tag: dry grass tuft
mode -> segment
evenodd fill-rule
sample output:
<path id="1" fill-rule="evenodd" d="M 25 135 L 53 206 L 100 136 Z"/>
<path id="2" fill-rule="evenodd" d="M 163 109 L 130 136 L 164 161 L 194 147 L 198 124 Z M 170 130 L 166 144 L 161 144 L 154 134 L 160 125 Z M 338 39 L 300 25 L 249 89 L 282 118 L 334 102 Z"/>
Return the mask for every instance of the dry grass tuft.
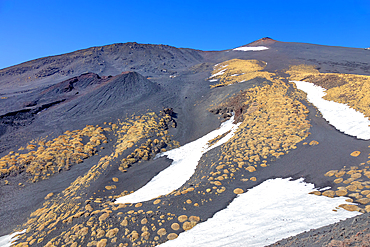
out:
<path id="1" fill-rule="evenodd" d="M 359 156 L 361 152 L 359 151 L 355 151 L 350 154 L 350 155 L 354 157 L 358 157 Z"/>
<path id="2" fill-rule="evenodd" d="M 346 204 L 342 204 L 338 206 L 348 211 L 359 211 L 360 209 L 359 207 L 355 205 Z"/>
<path id="3" fill-rule="evenodd" d="M 244 193 L 244 190 L 240 188 L 236 188 L 236 190 L 235 188 L 233 192 L 236 194 L 240 194 Z"/>
<path id="4" fill-rule="evenodd" d="M 176 231 L 180 229 L 180 225 L 177 223 L 173 223 L 171 226 L 172 229 Z"/>
<path id="5" fill-rule="evenodd" d="M 156 199 L 153 203 L 154 205 L 155 203 L 155 205 L 160 203 L 161 201 L 161 199 Z"/>
<path id="6" fill-rule="evenodd" d="M 311 194 L 319 196 L 321 195 L 321 192 L 319 191 L 315 191 L 308 193 Z"/>
<path id="7" fill-rule="evenodd" d="M 165 228 L 162 228 L 158 230 L 157 233 L 159 236 L 163 236 L 167 234 L 167 232 Z"/>
<path id="8" fill-rule="evenodd" d="M 182 215 L 178 217 L 178 221 L 182 223 L 183 222 L 187 220 L 188 218 L 186 215 Z"/>
<path id="9" fill-rule="evenodd" d="M 177 238 L 179 236 L 175 233 L 170 233 L 171 234 L 168 234 L 167 238 L 169 239 L 167 240 L 172 240 Z"/>
<path id="10" fill-rule="evenodd" d="M 196 216 L 190 216 L 189 219 L 190 222 L 194 222 L 198 223 L 200 221 L 200 217 Z"/>
<path id="11" fill-rule="evenodd" d="M 332 198 L 335 196 L 335 192 L 331 190 L 327 190 L 323 192 L 322 195 L 325 196 Z"/>
<path id="12" fill-rule="evenodd" d="M 194 222 L 185 221 L 183 224 L 183 230 L 184 230 L 186 231 L 191 229 L 198 223 Z"/>
<path id="13" fill-rule="evenodd" d="M 319 142 L 314 140 L 313 140 L 308 144 L 311 146 L 315 146 L 319 144 Z"/>

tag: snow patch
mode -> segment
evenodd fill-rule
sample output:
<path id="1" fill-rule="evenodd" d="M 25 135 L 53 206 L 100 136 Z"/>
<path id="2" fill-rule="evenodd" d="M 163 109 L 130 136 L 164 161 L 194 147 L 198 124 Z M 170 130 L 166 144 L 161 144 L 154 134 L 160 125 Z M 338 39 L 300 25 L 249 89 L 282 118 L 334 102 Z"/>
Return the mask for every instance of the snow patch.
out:
<path id="1" fill-rule="evenodd" d="M 325 119 L 333 126 L 340 131 L 348 135 L 357 137 L 357 138 L 366 140 L 370 140 L 370 121 L 366 118 L 364 114 L 355 110 L 344 104 L 338 103 L 333 101 L 329 101 L 321 98 L 326 95 L 326 89 L 309 82 L 299 81 L 293 81 L 296 85 L 298 89 L 302 90 L 307 93 L 307 97 L 308 101 L 315 105 L 322 114 L 324 119 Z"/>
<path id="2" fill-rule="evenodd" d="M 5 235 L 0 237 L 0 246 L 3 247 L 9 247 L 11 246 L 13 241 L 16 241 L 18 238 L 17 234 L 18 235 L 23 233 L 27 230 L 24 230 L 20 232 L 11 233 L 13 234 Z"/>
<path id="3" fill-rule="evenodd" d="M 217 79 L 213 79 L 209 80 L 209 82 L 217 82 L 219 80 Z"/>
<path id="4" fill-rule="evenodd" d="M 208 78 L 211 78 L 224 74 L 227 69 L 224 69 L 216 73 L 210 77 Z"/>
<path id="5" fill-rule="evenodd" d="M 255 47 L 239 47 L 232 50 L 236 51 L 260 51 L 269 49 L 269 48 L 262 46 L 259 46 Z"/>
<path id="6" fill-rule="evenodd" d="M 178 148 L 163 153 L 157 156 L 159 157 L 166 156 L 173 161 L 171 165 L 156 176 L 143 187 L 131 194 L 121 197 L 116 200 L 117 203 L 135 203 L 150 200 L 159 196 L 167 194 L 181 187 L 193 174 L 198 164 L 198 162 L 203 154 L 216 147 L 221 145 L 229 140 L 234 134 L 234 133 L 240 124 L 233 124 L 234 117 L 231 117 L 231 119 L 223 123 L 219 128 L 192 142 Z M 210 147 L 207 142 L 227 132 L 231 131 L 216 143 Z"/>
<path id="7" fill-rule="evenodd" d="M 359 212 L 350 212 L 338 207 L 337 212 L 333 211 L 335 207 L 345 202 L 346 197 L 329 198 L 324 196 L 318 196 L 307 194 L 315 189 L 313 184 L 304 183 L 302 179 L 291 181 L 290 178 L 284 179 L 279 178 L 268 180 L 257 186 L 238 196 L 231 202 L 227 208 L 216 213 L 213 217 L 189 230 L 180 234 L 175 240 L 168 241 L 162 245 L 163 247 L 182 246 L 192 247 L 223 246 L 233 247 L 248 246 L 248 247 L 269 245 L 281 239 L 296 235 L 305 231 L 331 224 L 360 214 Z"/>

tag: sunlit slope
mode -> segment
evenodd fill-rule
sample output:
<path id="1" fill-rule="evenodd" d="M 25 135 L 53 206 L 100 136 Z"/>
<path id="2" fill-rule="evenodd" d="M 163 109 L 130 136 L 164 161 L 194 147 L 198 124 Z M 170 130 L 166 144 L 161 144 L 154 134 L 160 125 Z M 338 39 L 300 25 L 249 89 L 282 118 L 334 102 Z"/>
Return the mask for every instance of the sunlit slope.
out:
<path id="1" fill-rule="evenodd" d="M 184 238 L 191 239 L 194 246 L 200 246 L 201 241 L 189 236 L 198 235 L 208 244 L 223 246 L 241 246 L 249 233 L 255 235 L 253 246 L 262 246 L 297 233 L 370 211 L 369 143 L 339 131 L 336 125 L 325 120 L 325 115 L 293 81 L 306 81 L 324 87 L 327 92 L 326 100 L 334 100 L 339 104 L 345 103 L 369 117 L 366 107 L 367 76 L 322 72 L 331 69 L 323 55 L 338 52 L 352 53 L 347 49 L 281 42 L 263 39 L 238 49 L 216 52 L 204 52 L 160 46 L 132 44 L 129 49 L 124 45 L 90 49 L 97 58 L 84 66 L 79 63 L 85 59 L 77 58 L 74 65 L 64 64 L 63 56 L 55 64 L 96 70 L 100 66 L 104 67 L 100 75 L 89 73 L 69 78 L 75 71 L 61 76 L 60 72 L 24 81 L 23 76 L 34 73 L 31 69 L 12 78 L 22 84 L 37 86 L 37 90 L 5 91 L 0 103 L 6 116 L 0 116 L 0 148 L 5 151 L 0 158 L 0 203 L 6 210 L 0 212 L 0 229 L 3 235 L 23 230 L 15 244 L 21 246 L 156 246 L 166 242 L 175 245 Z M 267 205 L 269 218 L 259 214 L 255 206 Z M 337 67 L 350 72 L 340 61 Z M 283 231 L 271 229 L 270 224 L 274 224 Z M 214 233 L 223 240 L 210 238 Z M 133 72 L 120 72 L 129 67 Z M 10 90 L 6 85 L 0 83 L 0 87 Z M 312 222 L 312 213 L 318 216 Z M 59 83 L 61 77 L 69 79 Z M 96 66 L 96 60 L 104 65 Z M 245 216 L 245 222 L 237 221 Z M 27 194 L 32 188 L 36 192 Z"/>
<path id="2" fill-rule="evenodd" d="M 257 170 L 270 168 L 276 158 L 285 155 L 307 136 L 310 125 L 307 119 L 307 109 L 300 101 L 302 97 L 299 92 L 289 90 L 290 86 L 278 79 L 271 81 L 272 75 L 267 74 L 265 86 L 249 88 L 230 98 L 224 104 L 231 108 L 236 107 L 235 102 L 240 103 L 245 110 L 240 112 L 238 120 L 242 122 L 234 136 L 220 148 L 214 162 L 204 164 L 201 170 L 197 170 L 190 179 L 192 184 L 186 183 L 180 188 L 158 199 L 131 204 L 114 204 L 103 198 L 89 198 L 88 202 L 82 203 L 85 188 L 95 181 L 110 166 L 116 166 L 117 170 L 130 172 L 130 167 L 124 166 L 124 170 L 118 168 L 116 159 L 123 159 L 116 150 L 110 156 L 102 158 L 98 165 L 93 167 L 85 176 L 78 179 L 66 190 L 60 194 L 48 199 L 43 208 L 31 214 L 30 220 L 23 226 L 27 228 L 26 238 L 39 242 L 44 241 L 44 236 L 56 236 L 48 242 L 55 245 L 65 243 L 73 244 L 77 242 L 94 245 L 100 242 L 111 241 L 141 245 L 155 245 L 161 242 L 177 237 L 182 231 L 191 229 L 196 224 L 206 219 L 192 212 L 200 212 L 209 206 L 213 207 L 218 197 L 233 199 L 236 194 L 243 193 L 249 184 L 258 181 L 258 176 L 254 175 Z M 124 195 L 117 190 L 117 181 L 122 182 L 118 178 L 105 188 L 109 193 L 111 198 Z M 136 149 L 133 154 L 122 160 L 124 164 L 135 156 Z M 67 207 L 59 206 L 62 199 L 64 206 L 68 201 Z M 86 225 L 81 222 L 81 218 L 87 220 Z M 82 238 L 63 237 L 76 235 Z M 116 148 L 126 144 L 124 140 Z M 103 206 L 104 210 L 98 210 L 99 205 Z M 60 229 L 65 229 L 65 233 L 60 233 Z M 240 181 L 246 185 L 240 186 Z M 166 209 L 164 214 L 161 208 Z M 35 233 L 33 229 L 40 230 Z M 147 118 L 146 123 L 150 123 Z"/>
<path id="3" fill-rule="evenodd" d="M 113 168 L 118 172 L 130 173 L 131 169 L 153 158 L 149 150 L 160 150 L 158 136 L 170 148 L 176 147 L 166 136 L 167 128 L 172 126 L 170 115 L 164 114 L 161 120 L 156 120 L 156 115 L 141 116 L 136 120 L 125 120 L 111 129 L 119 137 L 111 154 L 102 158 L 97 165 L 92 167 L 86 175 L 80 177 L 61 193 L 45 199 L 43 207 L 31 214 L 29 221 L 22 227 L 28 230 L 20 238 L 19 242 L 44 243 L 51 246 L 65 244 L 76 245 L 80 244 L 89 246 L 121 243 L 128 246 L 153 246 L 178 237 L 181 232 L 189 230 L 207 219 L 204 210 L 221 206 L 216 206 L 220 200 L 231 200 L 238 194 L 244 193 L 254 184 L 259 182 L 258 174 L 263 173 L 265 169 L 272 169 L 277 158 L 287 155 L 309 136 L 310 122 L 308 118 L 308 109 L 305 105 L 305 95 L 286 79 L 271 72 L 263 71 L 263 62 L 256 61 L 232 60 L 221 64 L 230 71 L 221 74 L 217 65 L 214 75 L 222 82 L 216 87 L 231 86 L 258 78 L 263 82 L 258 86 L 251 86 L 233 95 L 217 106 L 213 106 L 210 110 L 228 120 L 233 113 L 240 124 L 233 137 L 213 153 L 211 162 L 200 161 L 200 166 L 183 186 L 165 195 L 146 201 L 125 204 L 115 203 L 109 200 L 134 192 L 129 190 L 119 191 L 125 181 L 117 174 L 104 187 L 100 185 L 99 197 L 94 197 L 89 189 L 97 186 L 103 174 Z M 348 180 L 351 184 L 350 188 L 338 188 L 338 193 L 329 190 L 311 193 L 330 197 L 347 195 L 344 190 L 357 190 L 362 187 L 353 179 Z M 347 210 L 365 212 L 368 201 L 362 200 L 357 201 L 365 205 L 361 207 L 345 204 L 339 205 Z M 137 146 L 132 153 L 125 157 L 122 151 Z M 241 81 L 235 80 L 235 73 L 248 76 Z M 222 135 L 209 142 L 213 143 L 222 140 Z M 317 145 L 320 143 L 312 141 L 309 145 Z M 361 199 L 357 194 L 348 195 Z M 89 190 L 90 197 L 83 196 Z"/>

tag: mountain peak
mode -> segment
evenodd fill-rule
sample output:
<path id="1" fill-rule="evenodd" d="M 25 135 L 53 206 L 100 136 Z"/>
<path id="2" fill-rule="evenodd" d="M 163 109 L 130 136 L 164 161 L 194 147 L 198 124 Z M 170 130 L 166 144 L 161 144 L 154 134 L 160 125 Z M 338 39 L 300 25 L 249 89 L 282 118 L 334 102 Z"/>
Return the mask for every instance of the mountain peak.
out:
<path id="1" fill-rule="evenodd" d="M 269 37 L 264 37 L 260 39 L 259 39 L 248 44 L 248 46 L 250 45 L 254 46 L 255 45 L 267 45 L 272 44 L 276 42 L 279 42 Z"/>

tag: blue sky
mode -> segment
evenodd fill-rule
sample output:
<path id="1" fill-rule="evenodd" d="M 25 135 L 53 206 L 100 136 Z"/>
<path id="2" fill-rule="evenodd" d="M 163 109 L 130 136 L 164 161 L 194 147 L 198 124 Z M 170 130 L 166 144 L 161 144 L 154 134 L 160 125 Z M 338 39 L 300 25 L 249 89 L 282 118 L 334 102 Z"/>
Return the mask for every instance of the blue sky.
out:
<path id="1" fill-rule="evenodd" d="M 100 46 L 115 43 L 123 43 L 133 41 L 140 43 L 163 44 L 205 50 L 221 50 L 237 47 L 267 36 L 280 41 L 312 43 L 326 45 L 353 47 L 370 47 L 370 0 L 302 1 L 261 1 L 208 1 L 194 0 L 182 1 L 150 1 L 146 0 L 138 1 L 114 0 L 110 1 L 48 0 L 0 0 L 0 69 L 23 62 L 41 57 L 61 54 L 94 46 Z"/>

